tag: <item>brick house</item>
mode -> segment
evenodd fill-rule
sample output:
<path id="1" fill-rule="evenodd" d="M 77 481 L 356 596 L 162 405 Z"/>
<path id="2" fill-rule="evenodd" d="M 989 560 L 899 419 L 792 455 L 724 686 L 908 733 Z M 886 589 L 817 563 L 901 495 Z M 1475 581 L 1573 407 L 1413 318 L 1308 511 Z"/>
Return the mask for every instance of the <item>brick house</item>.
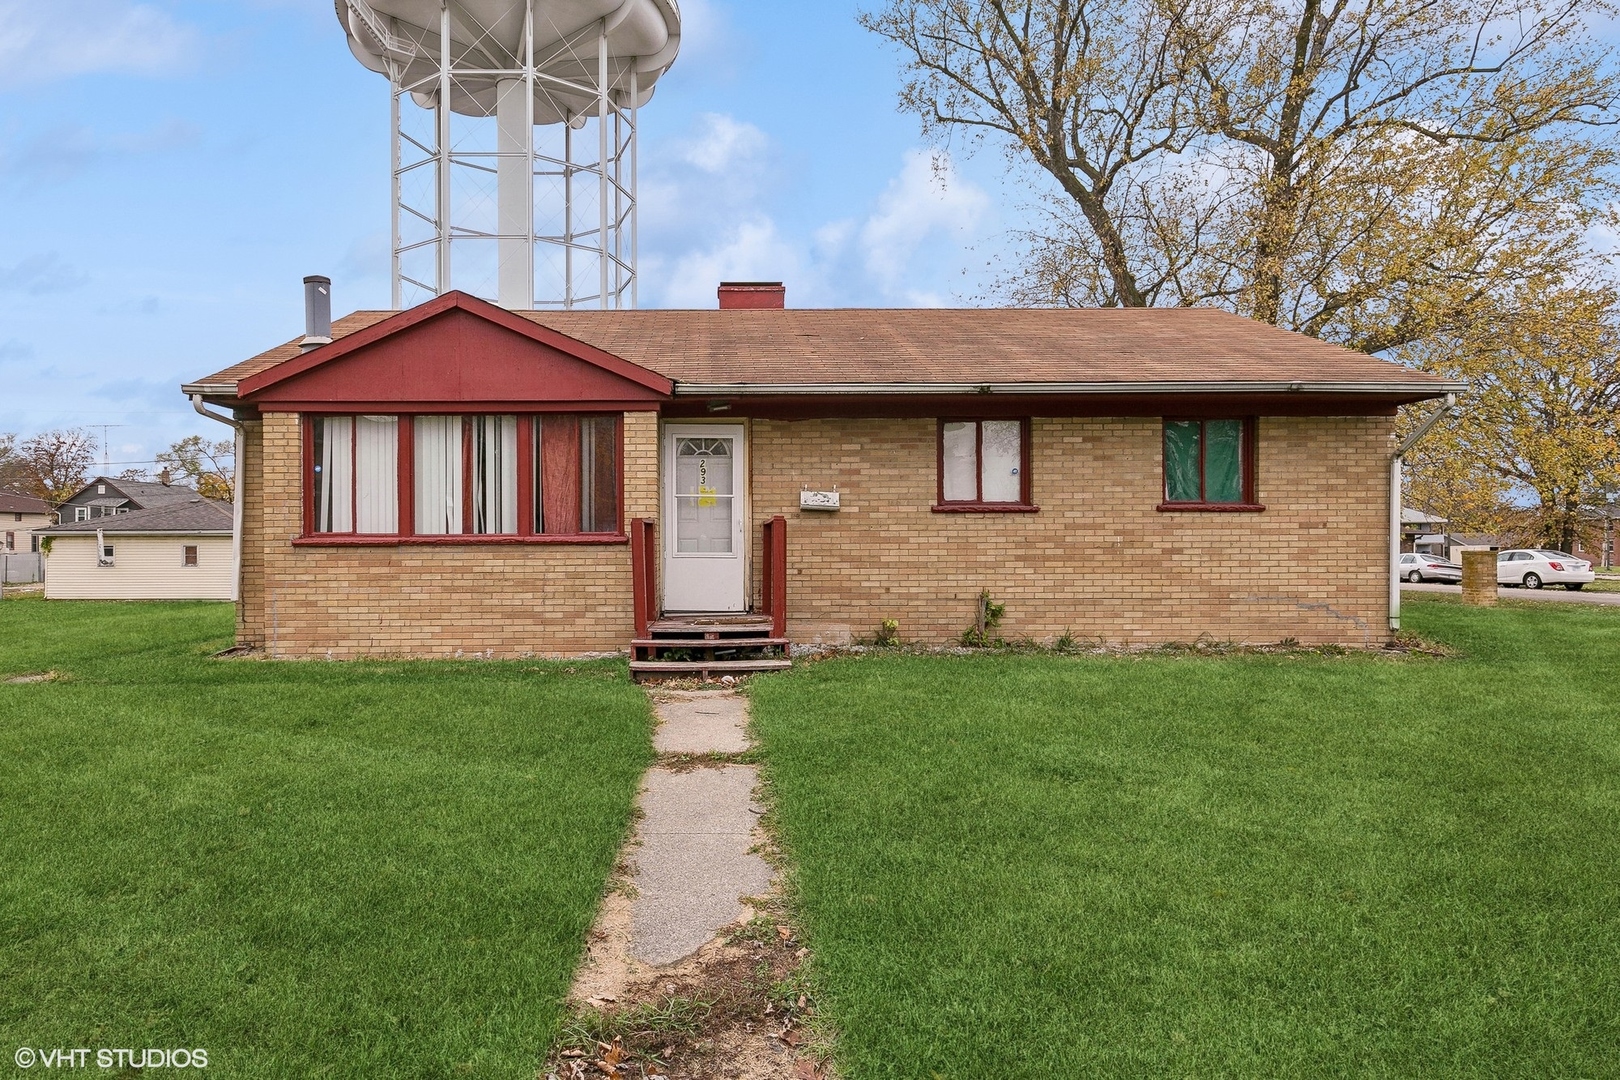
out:
<path id="1" fill-rule="evenodd" d="M 1047 640 L 1063 634 L 1124 644 L 1216 639 L 1376 645 L 1388 635 L 1394 411 L 1460 387 L 1365 355 L 1213 310 L 785 310 L 780 284 L 722 285 L 720 310 L 512 312 L 455 292 L 403 312 L 359 311 L 335 322 L 329 335 L 291 342 L 184 387 L 196 404 L 228 407 L 240 433 L 240 643 L 280 656 L 575 655 L 626 650 L 642 662 L 675 654 L 647 643 L 682 641 L 714 660 L 716 641 L 844 643 L 874 636 L 883 620 L 896 619 L 902 640 L 944 644 L 974 624 L 981 591 L 1006 607 L 1001 636 Z"/>

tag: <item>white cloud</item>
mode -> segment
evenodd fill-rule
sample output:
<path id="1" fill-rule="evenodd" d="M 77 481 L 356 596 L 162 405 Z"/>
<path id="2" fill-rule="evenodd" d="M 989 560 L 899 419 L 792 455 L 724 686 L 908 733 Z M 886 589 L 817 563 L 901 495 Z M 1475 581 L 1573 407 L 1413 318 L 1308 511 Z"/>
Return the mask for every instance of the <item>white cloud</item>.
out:
<path id="1" fill-rule="evenodd" d="M 685 251 L 672 259 L 654 258 L 650 267 L 644 263 L 643 270 L 666 283 L 659 299 L 664 306 L 710 308 L 717 304 L 716 289 L 722 280 L 779 280 L 802 286 L 808 282 L 805 260 L 792 242 L 781 235 L 774 221 L 761 213 L 739 222 L 723 233 L 716 245 L 706 249 Z"/>
<path id="2" fill-rule="evenodd" d="M 152 5 L 119 0 L 0 0 L 0 83 L 13 85 L 46 82 L 95 72 L 158 75 L 170 74 L 189 60 L 201 38 L 197 31 Z"/>
<path id="3" fill-rule="evenodd" d="M 992 199 L 981 189 L 957 174 L 948 159 L 915 149 L 904 154 L 898 171 L 863 212 L 854 206 L 833 220 L 805 222 L 779 212 L 775 204 L 793 188 L 784 182 L 778 147 L 761 129 L 723 114 L 704 114 L 689 133 L 647 158 L 659 162 L 644 180 L 641 191 L 642 237 L 641 274 L 643 302 L 659 306 L 714 307 L 716 285 L 723 280 L 784 280 L 792 306 L 895 303 L 934 307 L 951 302 L 964 266 L 964 252 L 984 236 L 994 217 Z"/>
<path id="4" fill-rule="evenodd" d="M 678 144 L 681 160 L 709 174 L 722 174 L 732 169 L 758 166 L 770 148 L 770 139 L 757 127 L 724 114 L 706 113 L 698 117 L 700 128 L 694 135 Z"/>
<path id="5" fill-rule="evenodd" d="M 641 227 L 654 248 L 713 244 L 713 237 L 730 229 L 736 222 L 757 213 L 775 179 L 776 147 L 760 128 L 724 114 L 710 113 L 696 117 L 690 129 L 679 137 L 647 147 L 638 195 Z"/>
<path id="6" fill-rule="evenodd" d="M 963 243 L 978 231 L 992 203 L 986 193 L 957 175 L 948 157 L 913 149 L 907 153 L 901 172 L 892 179 L 861 229 L 860 242 L 867 270 L 887 291 L 911 292 L 905 281 L 919 248 L 932 237 L 942 233 Z M 925 300 L 924 294 L 917 294 L 918 302 Z"/>

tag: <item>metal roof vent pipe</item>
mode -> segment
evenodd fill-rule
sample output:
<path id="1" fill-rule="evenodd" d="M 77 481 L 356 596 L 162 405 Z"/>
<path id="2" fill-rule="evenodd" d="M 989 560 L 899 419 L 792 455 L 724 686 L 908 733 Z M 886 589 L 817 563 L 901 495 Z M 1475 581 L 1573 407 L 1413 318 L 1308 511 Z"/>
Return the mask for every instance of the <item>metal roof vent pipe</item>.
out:
<path id="1" fill-rule="evenodd" d="M 300 344 L 301 351 L 307 352 L 331 342 L 331 280 L 324 276 L 314 275 L 304 277 L 305 321 L 305 335 Z"/>
<path id="2" fill-rule="evenodd" d="M 745 309 L 785 309 L 785 287 L 783 282 L 722 282 L 717 290 L 720 310 Z"/>

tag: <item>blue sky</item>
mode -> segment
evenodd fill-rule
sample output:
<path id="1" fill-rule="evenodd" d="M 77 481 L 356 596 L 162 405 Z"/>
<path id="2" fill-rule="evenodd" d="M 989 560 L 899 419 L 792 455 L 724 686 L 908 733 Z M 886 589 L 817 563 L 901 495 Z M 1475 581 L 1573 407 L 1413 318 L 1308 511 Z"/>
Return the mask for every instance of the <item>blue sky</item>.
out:
<path id="1" fill-rule="evenodd" d="M 192 432 L 222 438 L 225 429 L 195 417 L 177 386 L 301 333 L 301 276 L 330 274 L 336 310 L 388 306 L 388 100 L 386 83 L 351 58 L 329 0 L 0 0 L 0 433 L 107 424 L 115 472 Z M 949 161 L 942 181 L 913 117 L 897 113 L 895 54 L 855 23 L 856 3 L 794 4 L 683 0 L 683 52 L 642 115 L 642 306 L 711 306 L 721 278 L 783 279 L 797 306 L 952 304 L 970 302 L 984 291 L 1026 195 L 1003 180 L 1003 159 L 995 149 Z"/>

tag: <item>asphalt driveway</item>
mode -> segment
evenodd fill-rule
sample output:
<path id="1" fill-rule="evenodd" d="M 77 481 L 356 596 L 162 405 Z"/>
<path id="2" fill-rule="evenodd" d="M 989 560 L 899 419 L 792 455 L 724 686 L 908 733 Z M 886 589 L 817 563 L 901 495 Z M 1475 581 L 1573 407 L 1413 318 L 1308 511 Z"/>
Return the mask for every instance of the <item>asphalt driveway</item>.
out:
<path id="1" fill-rule="evenodd" d="M 1573 592 L 1558 586 L 1549 586 L 1539 590 L 1503 586 L 1498 588 L 1499 599 L 1556 601 L 1620 606 L 1620 593 L 1583 591 Z M 1433 583 L 1414 584 L 1402 582 L 1401 588 L 1403 592 L 1430 592 L 1460 594 L 1461 586 Z"/>

